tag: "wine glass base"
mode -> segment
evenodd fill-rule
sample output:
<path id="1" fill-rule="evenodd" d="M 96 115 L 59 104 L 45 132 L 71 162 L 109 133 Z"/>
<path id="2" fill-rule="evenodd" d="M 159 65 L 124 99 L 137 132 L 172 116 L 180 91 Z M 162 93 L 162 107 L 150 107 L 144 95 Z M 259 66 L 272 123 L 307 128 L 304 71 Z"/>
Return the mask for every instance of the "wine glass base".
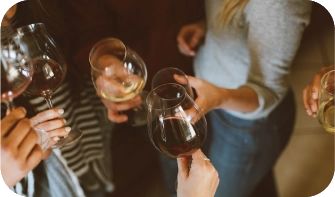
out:
<path id="1" fill-rule="evenodd" d="M 60 138 L 60 140 L 55 144 L 51 146 L 52 149 L 59 148 L 66 146 L 68 146 L 74 144 L 76 142 L 82 137 L 83 133 L 81 130 L 71 130 L 71 132 L 65 137 Z"/>

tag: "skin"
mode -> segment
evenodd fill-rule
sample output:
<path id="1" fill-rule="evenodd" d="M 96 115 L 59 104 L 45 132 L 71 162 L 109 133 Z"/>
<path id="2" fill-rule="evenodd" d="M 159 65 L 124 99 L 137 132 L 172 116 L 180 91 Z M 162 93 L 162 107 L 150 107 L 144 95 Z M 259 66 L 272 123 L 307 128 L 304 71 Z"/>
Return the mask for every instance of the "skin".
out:
<path id="1" fill-rule="evenodd" d="M 325 67 L 322 68 L 319 72 L 315 74 L 311 83 L 310 83 L 304 88 L 303 93 L 303 104 L 307 114 L 315 118 L 317 117 L 318 103 L 319 96 L 320 86 L 321 79 L 324 74 L 332 70 L 334 70 L 334 66 L 332 64 L 331 66 Z"/>
<path id="2" fill-rule="evenodd" d="M 225 109 L 238 111 L 243 112 L 252 112 L 256 110 L 259 106 L 258 96 L 254 90 L 246 86 L 242 86 L 236 89 L 229 89 L 221 87 L 218 87 L 204 80 L 190 76 L 188 75 L 189 85 L 195 89 L 198 96 L 195 101 L 205 114 L 212 109 Z M 187 56 L 192 56 L 196 55 L 196 50 L 201 43 L 204 38 L 206 31 L 206 26 L 203 20 L 193 24 L 187 25 L 182 28 L 178 34 L 177 39 L 179 51 L 183 54 Z"/>
<path id="3" fill-rule="evenodd" d="M 31 170 L 36 167 L 43 157 L 43 154 L 40 146 L 36 144 L 37 140 L 37 135 L 35 131 L 30 127 L 30 123 L 29 119 L 25 118 L 26 112 L 24 108 L 20 107 L 20 108 L 15 109 L 1 121 L 1 170 L 2 176 L 5 182 L 8 187 L 12 187 L 20 180 Z"/>
<path id="4" fill-rule="evenodd" d="M 196 152 L 192 154 L 191 167 L 189 170 L 188 164 L 190 161 L 186 157 L 177 159 L 178 167 L 178 178 L 177 176 L 178 181 L 177 196 L 180 197 L 212 197 L 215 193 L 219 183 L 218 173 L 210 161 L 205 161 L 204 158 L 206 157 L 200 149 L 196 151 Z"/>
<path id="5" fill-rule="evenodd" d="M 37 127 L 46 130 L 51 137 L 56 136 L 68 135 L 67 127 L 64 127 L 65 120 L 59 117 L 65 112 L 61 109 L 56 108 L 44 111 L 36 115 L 37 119 L 39 123 L 36 122 L 35 117 L 30 119 L 26 118 L 26 110 L 22 107 L 20 107 L 15 109 L 1 120 L 1 172 L 3 179 L 8 187 L 12 187 L 25 176 L 26 176 L 28 172 L 35 168 L 41 160 L 46 158 L 50 155 L 50 150 L 48 150 L 43 153 L 41 147 L 37 143 L 38 137 L 33 127 Z M 56 142 L 51 140 L 50 147 Z"/>

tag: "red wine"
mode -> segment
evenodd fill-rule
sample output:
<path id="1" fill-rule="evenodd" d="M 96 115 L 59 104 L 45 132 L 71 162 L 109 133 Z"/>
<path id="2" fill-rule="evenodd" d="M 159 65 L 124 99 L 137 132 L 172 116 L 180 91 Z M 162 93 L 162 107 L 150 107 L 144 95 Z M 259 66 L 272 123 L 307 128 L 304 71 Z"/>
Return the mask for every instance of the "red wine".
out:
<path id="1" fill-rule="evenodd" d="M 181 156 L 186 156 L 191 154 L 201 147 L 205 139 L 205 132 L 201 132 L 197 127 L 193 125 L 187 120 L 180 119 L 176 117 L 168 118 L 163 120 L 163 122 L 158 125 L 153 132 L 152 137 L 152 141 L 154 145 L 159 151 L 168 156 L 175 158 Z"/>
<path id="2" fill-rule="evenodd" d="M 61 66 L 56 62 L 52 60 L 48 59 L 38 59 L 33 61 L 34 71 L 31 84 L 28 87 L 26 92 L 31 95 L 39 96 L 47 94 L 50 94 L 60 86 L 65 76 L 65 73 Z"/>

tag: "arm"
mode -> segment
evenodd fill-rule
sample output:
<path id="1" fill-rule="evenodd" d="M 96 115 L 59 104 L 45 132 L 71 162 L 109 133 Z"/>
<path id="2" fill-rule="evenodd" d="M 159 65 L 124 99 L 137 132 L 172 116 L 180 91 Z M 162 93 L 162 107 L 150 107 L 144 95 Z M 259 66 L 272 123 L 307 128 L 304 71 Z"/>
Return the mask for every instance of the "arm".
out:
<path id="1" fill-rule="evenodd" d="M 245 39 L 235 38 L 235 34 L 229 35 L 231 38 L 246 44 L 248 57 L 241 57 L 242 61 L 246 61 L 246 77 L 242 76 L 239 86 L 233 89 L 227 89 L 223 87 L 214 86 L 205 81 L 189 79 L 190 85 L 196 89 L 199 97 L 196 102 L 201 103 L 200 107 L 206 112 L 212 109 L 219 108 L 241 112 L 250 117 L 262 116 L 262 112 L 269 111 L 276 106 L 286 94 L 289 86 L 287 79 L 290 71 L 290 66 L 293 59 L 298 48 L 302 34 L 309 20 L 310 7 L 310 3 L 301 0 L 297 0 L 277 3 L 265 2 L 261 3 L 257 0 L 249 2 L 248 7 L 249 12 L 245 12 L 245 22 L 244 27 L 248 29 Z M 225 53 L 235 55 L 238 59 L 240 54 L 231 53 Z M 235 65 L 230 65 L 224 68 L 229 69 Z M 259 10 L 253 13 L 252 10 Z M 224 49 L 229 50 L 229 48 Z"/>
<path id="2" fill-rule="evenodd" d="M 256 92 L 258 98 L 259 106 L 254 112 L 256 113 L 264 110 L 268 110 L 276 106 L 286 94 L 289 86 L 288 78 L 292 62 L 299 47 L 302 36 L 305 29 L 309 22 L 311 9 L 311 2 L 301 0 L 269 1 L 265 2 L 258 0 L 248 2 L 248 10 L 257 10 L 257 13 L 249 11 L 246 15 L 246 22 L 248 26 L 247 42 L 249 51 L 250 67 L 246 84 L 244 86 L 251 88 Z"/>

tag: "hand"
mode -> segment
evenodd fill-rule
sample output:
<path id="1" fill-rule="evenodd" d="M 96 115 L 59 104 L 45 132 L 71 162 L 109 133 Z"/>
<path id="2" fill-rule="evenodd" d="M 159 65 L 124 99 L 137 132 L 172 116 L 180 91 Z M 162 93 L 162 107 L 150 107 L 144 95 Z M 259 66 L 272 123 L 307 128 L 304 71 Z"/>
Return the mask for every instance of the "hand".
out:
<path id="1" fill-rule="evenodd" d="M 307 114 L 315 118 L 317 114 L 318 107 L 318 103 L 320 86 L 321 79 L 324 74 L 332 70 L 334 70 L 334 66 L 330 66 L 326 67 L 323 67 L 319 72 L 314 75 L 313 80 L 313 81 L 304 88 L 303 93 L 303 103 Z"/>
<path id="2" fill-rule="evenodd" d="M 177 176 L 178 181 L 177 196 L 180 197 L 210 197 L 214 196 L 219 183 L 218 173 L 214 167 L 210 162 L 205 160 L 206 157 L 199 148 L 195 153 L 192 154 L 191 169 L 188 168 L 188 164 L 189 162 L 187 158 L 177 158 L 178 166 L 178 178 Z"/>
<path id="3" fill-rule="evenodd" d="M 180 53 L 181 53 L 187 56 L 193 56 L 197 55 L 195 50 L 200 44 L 203 40 L 205 36 L 206 32 L 206 27 L 205 20 L 202 20 L 198 22 L 193 24 L 187 25 L 182 27 L 178 34 L 177 38 L 178 46 Z"/>
<path id="4" fill-rule="evenodd" d="M 227 94 L 222 94 L 221 92 L 225 90 L 224 88 L 220 88 L 204 80 L 190 76 L 188 76 L 189 87 L 190 86 L 195 89 L 198 97 L 197 97 L 195 101 L 202 111 L 205 114 L 212 109 L 220 107 L 221 104 Z M 173 76 L 179 83 L 184 84 L 186 83 L 184 78 L 180 77 L 177 75 Z"/>
<path id="5" fill-rule="evenodd" d="M 128 119 L 127 115 L 123 114 L 119 114 L 119 111 L 123 111 L 131 109 L 138 106 L 142 103 L 142 99 L 140 95 L 138 95 L 132 99 L 128 101 L 120 102 L 113 102 L 109 100 L 102 97 L 101 96 L 101 95 L 97 93 L 98 96 L 100 96 L 103 103 L 105 105 L 108 110 L 108 117 L 110 121 L 117 123 L 122 123 L 127 121 Z"/>
<path id="6" fill-rule="evenodd" d="M 66 120 L 62 118 L 59 117 L 63 114 L 64 114 L 64 109 L 54 108 L 53 109 L 49 109 L 39 113 L 35 116 L 31 118 L 30 117 L 30 121 L 31 127 L 39 128 L 44 130 L 47 131 L 50 137 L 51 138 L 49 147 L 51 147 L 60 139 L 59 137 L 67 136 L 70 131 L 71 131 L 71 127 L 64 127 L 66 122 Z"/>
<path id="7" fill-rule="evenodd" d="M 35 131 L 31 128 L 29 119 L 25 118 L 26 114 L 26 110 L 20 106 L 19 108 L 15 109 L 8 115 L 1 120 L 1 173 L 3 178 L 5 182 L 8 187 L 12 187 L 18 182 L 30 171 L 38 165 L 42 158 L 42 149 L 37 143 L 36 145 L 38 137 Z"/>

